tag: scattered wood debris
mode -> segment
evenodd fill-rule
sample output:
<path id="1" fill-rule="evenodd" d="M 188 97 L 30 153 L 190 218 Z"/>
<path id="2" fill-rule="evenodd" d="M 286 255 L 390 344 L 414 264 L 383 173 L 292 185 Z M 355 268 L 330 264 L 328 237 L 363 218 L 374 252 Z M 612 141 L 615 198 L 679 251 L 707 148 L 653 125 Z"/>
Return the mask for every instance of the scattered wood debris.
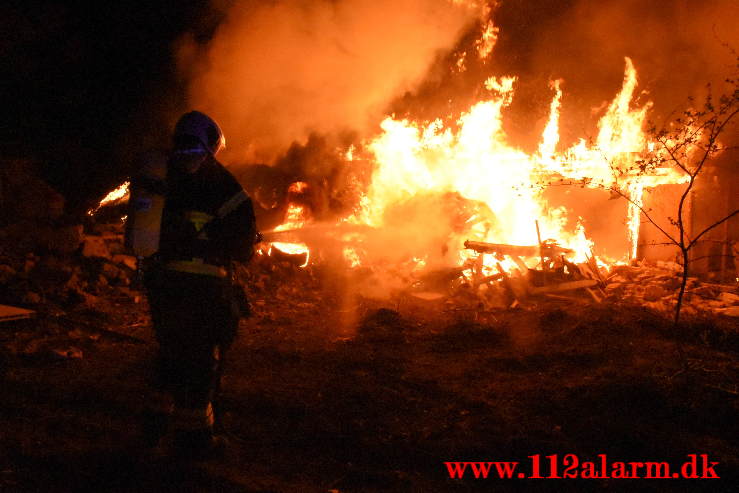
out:
<path id="1" fill-rule="evenodd" d="M 562 247 L 550 239 L 537 245 L 519 245 L 497 244 L 475 241 L 465 241 L 465 247 L 475 251 L 478 255 L 473 264 L 472 285 L 477 287 L 485 285 L 485 289 L 478 289 L 478 294 L 485 298 L 490 298 L 490 293 L 496 291 L 495 286 L 501 286 L 506 292 L 508 299 L 505 305 L 520 304 L 532 297 L 567 292 L 579 292 L 597 303 L 601 302 L 604 297 L 602 276 L 594 260 L 579 265 L 568 261 L 565 257 L 573 251 Z M 497 261 L 498 273 L 491 275 L 485 272 L 485 255 L 492 255 Z M 513 272 L 506 272 L 500 262 L 506 257 L 510 258 L 519 269 Z M 539 257 L 541 269 L 530 268 L 521 257 Z"/>

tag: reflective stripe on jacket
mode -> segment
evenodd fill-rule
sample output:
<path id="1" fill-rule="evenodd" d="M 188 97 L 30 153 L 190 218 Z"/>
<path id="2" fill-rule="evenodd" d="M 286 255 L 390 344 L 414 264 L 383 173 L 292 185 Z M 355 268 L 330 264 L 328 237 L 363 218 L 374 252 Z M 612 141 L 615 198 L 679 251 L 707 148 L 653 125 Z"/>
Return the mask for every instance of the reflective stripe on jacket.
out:
<path id="1" fill-rule="evenodd" d="M 230 172 L 214 159 L 210 157 L 195 173 L 189 174 L 171 165 L 167 175 L 167 194 L 162 221 L 160 254 L 166 269 L 220 277 L 232 260 L 244 260 L 249 258 L 256 233 L 256 224 L 251 200 Z"/>

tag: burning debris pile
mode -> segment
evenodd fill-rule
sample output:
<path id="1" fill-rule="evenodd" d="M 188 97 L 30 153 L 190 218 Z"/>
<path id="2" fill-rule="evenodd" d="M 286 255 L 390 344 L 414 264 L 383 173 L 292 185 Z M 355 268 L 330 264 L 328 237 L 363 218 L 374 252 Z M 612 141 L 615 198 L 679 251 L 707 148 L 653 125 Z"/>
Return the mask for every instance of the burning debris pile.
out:
<path id="1" fill-rule="evenodd" d="M 587 261 L 579 264 L 568 261 L 564 255 L 570 252 L 553 242 L 542 242 L 541 247 L 507 245 L 478 242 L 466 242 L 466 247 L 479 253 L 462 268 L 438 271 L 422 275 L 408 292 L 412 296 L 425 300 L 444 299 L 450 309 L 473 311 L 477 315 L 494 311 L 550 301 L 562 301 L 572 303 L 611 303 L 640 305 L 668 318 L 674 316 L 682 269 L 679 265 L 667 262 L 635 262 L 629 265 L 599 266 L 596 257 L 588 257 Z M 682 310 L 684 315 L 739 317 L 739 290 L 735 285 L 708 283 L 691 276 L 688 283 Z M 498 267 L 498 274 L 486 275 L 482 269 L 486 255 L 493 256 Z M 543 268 L 530 268 L 521 260 L 521 256 L 532 256 L 540 252 Z M 519 267 L 508 272 L 500 264 L 509 257 Z"/>
<path id="2" fill-rule="evenodd" d="M 371 289 L 372 285 L 390 276 L 396 281 L 392 290 L 382 297 L 397 300 L 409 297 L 431 303 L 442 303 L 448 311 L 470 312 L 474 318 L 510 308 L 534 306 L 549 302 L 630 304 L 643 306 L 667 318 L 673 317 L 682 269 L 676 263 L 639 261 L 608 265 L 591 253 L 582 263 L 570 260 L 574 252 L 552 240 L 543 240 L 537 245 L 526 246 L 470 241 L 465 242 L 464 247 L 473 253 L 461 266 L 430 269 L 396 270 L 387 266 L 354 264 L 348 271 L 354 271 L 353 280 L 359 292 L 371 297 L 378 292 Z M 689 316 L 739 316 L 739 290 L 735 285 L 710 283 L 691 277 L 688 282 L 682 313 Z M 320 234 L 325 241 L 326 231 L 319 233 L 309 229 L 286 232 L 308 241 L 300 244 L 305 251 L 291 253 L 267 246 L 257 258 L 262 274 L 258 285 L 268 284 L 264 276 L 275 272 L 280 278 L 291 277 L 301 271 L 315 280 L 314 269 L 323 267 L 320 260 L 309 263 L 307 255 L 312 234 Z M 372 231 L 354 229 L 353 235 L 371 235 Z"/>
<path id="3" fill-rule="evenodd" d="M 475 288 L 487 307 L 501 307 L 500 302 L 504 300 L 507 306 L 514 307 L 519 305 L 530 297 L 540 295 L 555 299 L 568 299 L 563 293 L 583 290 L 598 303 L 604 298 L 602 273 L 594 257 L 589 257 L 587 262 L 576 264 L 568 260 L 565 256 L 573 254 L 572 250 L 560 246 L 552 240 L 544 242 L 540 242 L 538 246 L 520 246 L 467 241 L 465 247 L 478 253 L 477 257 L 472 260 L 471 287 Z M 498 272 L 492 275 L 485 275 L 485 254 L 491 255 L 494 259 Z M 536 255 L 540 258 L 540 269 L 530 269 L 521 258 L 532 257 Z M 512 274 L 506 271 L 502 264 L 507 258 L 514 262 L 517 267 Z"/>

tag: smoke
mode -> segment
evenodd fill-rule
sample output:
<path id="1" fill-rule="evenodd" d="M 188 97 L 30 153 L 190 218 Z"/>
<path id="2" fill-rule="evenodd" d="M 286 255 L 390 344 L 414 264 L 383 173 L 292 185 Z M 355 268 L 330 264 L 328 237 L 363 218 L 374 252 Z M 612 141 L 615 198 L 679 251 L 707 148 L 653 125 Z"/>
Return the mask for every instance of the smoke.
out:
<path id="1" fill-rule="evenodd" d="M 288 204 L 293 203 L 305 207 L 306 219 L 317 222 L 330 221 L 350 216 L 371 177 L 371 163 L 364 161 L 355 161 L 349 164 L 342 150 L 348 149 L 357 137 L 353 134 L 337 135 L 324 135 L 310 134 L 305 144 L 294 143 L 270 166 L 264 164 L 239 167 L 235 171 L 235 175 L 253 199 L 259 225 L 262 230 L 270 230 L 283 222 Z M 288 187 L 295 182 L 302 182 L 307 185 L 300 194 L 289 193 Z"/>
<path id="2" fill-rule="evenodd" d="M 715 93 L 721 93 L 723 80 L 736 72 L 737 55 L 739 36 L 735 19 L 739 18 L 739 3 L 734 0 L 714 0 L 703 2 L 684 0 L 645 1 L 641 0 L 542 0 L 533 8 L 530 2 L 515 1 L 503 2 L 494 15 L 501 34 L 492 61 L 498 71 L 519 75 L 520 81 L 511 111 L 513 127 L 530 128 L 530 117 L 544 117 L 543 101 L 552 96 L 546 85 L 548 79 L 564 79 L 563 120 L 565 139 L 582 136 L 593 129 L 598 115 L 593 111 L 615 95 L 622 82 L 625 56 L 632 58 L 639 75 L 639 90 L 648 92 L 641 97 L 655 102 L 653 118 L 659 120 L 689 105 L 688 96 L 700 102 L 706 95 L 706 84 L 711 82 Z"/>
<path id="3" fill-rule="evenodd" d="M 432 119 L 449 114 L 457 115 L 487 95 L 481 91 L 483 81 L 489 76 L 513 75 L 518 77 L 513 102 L 506 113 L 504 124 L 512 143 L 530 152 L 535 150 L 548 114 L 549 103 L 553 95 L 549 85 L 550 80 L 563 79 L 562 143 L 567 146 L 581 137 L 591 137 L 596 129 L 596 123 L 606 105 L 620 89 L 623 81 L 624 57 L 632 58 L 638 72 L 641 101 L 651 100 L 655 103 L 653 117 L 658 121 L 689 105 L 688 96 L 701 103 L 706 94 L 706 84 L 712 82 L 714 94 L 721 94 L 724 78 L 736 74 L 739 31 L 734 27 L 739 16 L 739 3 L 734 0 L 716 0 L 701 2 L 681 0 L 506 0 L 498 3 L 491 16 L 500 33 L 492 54 L 487 60 L 478 60 L 473 55 L 466 58 L 466 70 L 460 73 L 450 69 L 456 60 L 456 55 L 438 60 L 434 73 L 440 77 L 427 79 L 417 90 L 398 99 L 392 107 L 394 112 L 414 118 Z M 462 37 L 454 53 L 473 53 L 482 28 L 478 23 Z"/>
<path id="4" fill-rule="evenodd" d="M 198 44 L 193 36 L 182 39 L 178 47 L 180 70 L 189 80 L 189 105 L 211 114 L 221 123 L 229 141 L 224 161 L 271 161 L 294 141 L 304 142 L 311 132 L 330 133 L 349 129 L 363 132 L 383 114 L 389 101 L 416 85 L 442 50 L 452 45 L 466 25 L 475 17 L 477 10 L 451 0 L 283 0 L 266 2 L 253 0 L 232 3 L 211 40 L 205 44 Z"/>
<path id="5" fill-rule="evenodd" d="M 703 99 L 707 81 L 720 93 L 721 80 L 735 71 L 739 37 L 733 21 L 739 16 L 739 4 L 734 0 L 691 2 L 687 0 L 557 0 L 489 2 L 500 34 L 493 55 L 483 62 L 468 56 L 466 73 L 456 74 L 450 68 L 459 52 L 473 53 L 480 33 L 479 2 L 454 0 L 302 0 L 246 1 L 212 0 L 222 11 L 222 21 L 207 42 L 198 43 L 195 36 L 186 37 L 178 45 L 179 66 L 189 85 L 188 105 L 210 113 L 222 123 L 230 144 L 223 158 L 228 162 L 260 161 L 271 163 L 295 141 L 304 145 L 310 133 L 329 134 L 350 130 L 366 137 L 383 114 L 390 112 L 431 119 L 446 115 L 453 99 L 461 109 L 477 98 L 482 79 L 490 75 L 515 75 L 519 77 L 506 125 L 512 140 L 525 148 L 535 145 L 538 132 L 531 132 L 532 125 L 544 124 L 551 92 L 547 81 L 564 78 L 563 144 L 593 132 L 597 109 L 616 94 L 622 83 L 624 56 L 632 57 L 639 73 L 640 89 L 649 91 L 643 98 L 655 101 L 655 115 L 665 116 L 687 104 L 687 96 Z"/>

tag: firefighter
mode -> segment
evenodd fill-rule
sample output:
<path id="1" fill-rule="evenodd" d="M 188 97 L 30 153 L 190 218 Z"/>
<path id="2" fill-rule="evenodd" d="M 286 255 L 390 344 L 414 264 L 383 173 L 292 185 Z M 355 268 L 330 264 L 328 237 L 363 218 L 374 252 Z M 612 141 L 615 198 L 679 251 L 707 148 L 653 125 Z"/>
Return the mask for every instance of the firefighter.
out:
<path id="1" fill-rule="evenodd" d="M 158 344 L 157 373 L 160 389 L 173 397 L 167 418 L 169 444 L 178 452 L 195 455 L 207 454 L 223 441 L 214 433 L 215 407 L 225 355 L 237 332 L 238 324 L 246 306 L 243 290 L 232 282 L 232 261 L 247 261 L 252 255 L 257 235 L 252 202 L 235 178 L 216 159 L 216 155 L 225 145 L 224 135 L 215 121 L 201 112 L 193 111 L 183 115 L 176 124 L 173 137 L 173 147 L 166 164 L 166 177 L 159 187 L 164 198 L 157 252 L 148 259 L 144 276 L 154 329 Z M 160 425 L 155 431 L 158 439 L 165 433 Z"/>

